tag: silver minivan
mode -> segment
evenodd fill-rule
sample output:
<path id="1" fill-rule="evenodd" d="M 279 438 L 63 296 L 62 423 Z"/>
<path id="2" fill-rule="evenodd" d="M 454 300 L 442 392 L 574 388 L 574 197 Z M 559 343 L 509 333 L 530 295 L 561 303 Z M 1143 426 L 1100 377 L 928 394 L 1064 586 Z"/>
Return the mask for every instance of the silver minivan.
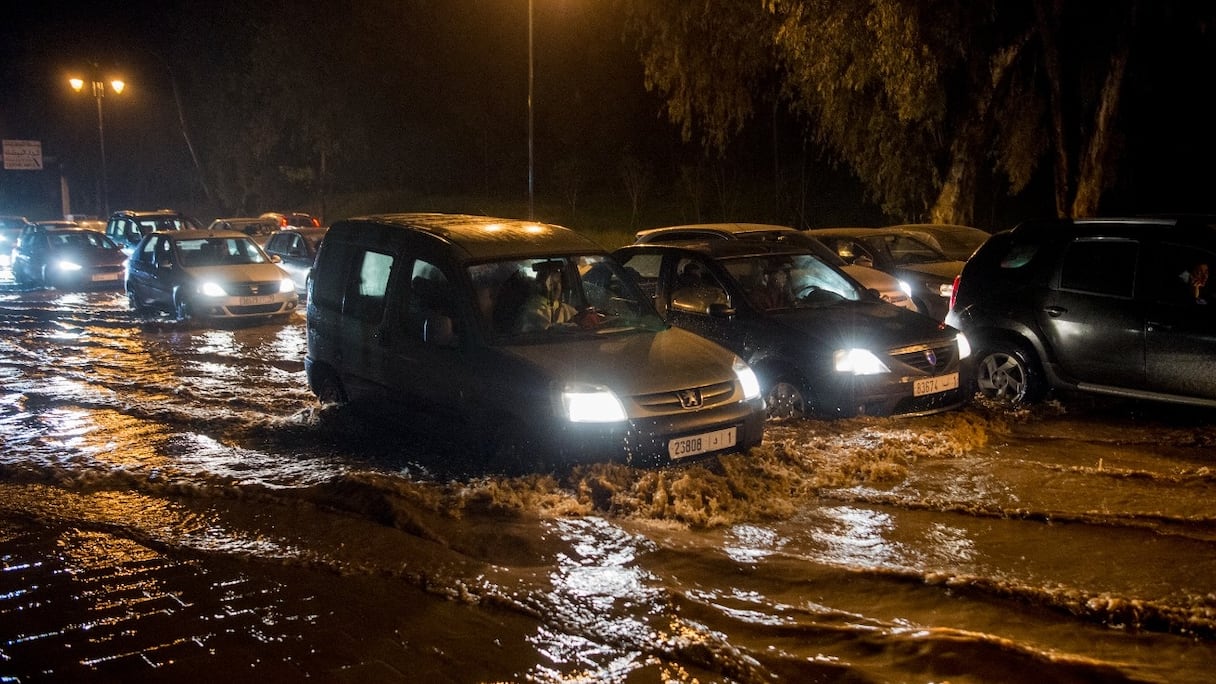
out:
<path id="1" fill-rule="evenodd" d="M 468 439 L 491 465 L 513 468 L 560 467 L 587 461 L 614 460 L 644 466 L 660 466 L 749 449 L 762 440 L 764 408 L 755 374 L 737 355 L 693 333 L 667 326 L 627 272 L 594 242 L 567 228 L 530 221 L 450 214 L 395 214 L 349 219 L 332 225 L 317 256 L 308 296 L 306 369 L 309 385 L 323 403 L 349 403 L 366 410 L 429 416 L 427 423 Z"/>

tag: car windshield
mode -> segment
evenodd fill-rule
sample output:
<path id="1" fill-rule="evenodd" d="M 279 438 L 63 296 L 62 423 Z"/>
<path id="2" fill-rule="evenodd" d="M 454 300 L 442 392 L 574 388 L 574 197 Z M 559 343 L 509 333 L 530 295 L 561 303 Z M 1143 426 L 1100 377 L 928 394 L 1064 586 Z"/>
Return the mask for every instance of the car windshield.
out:
<path id="1" fill-rule="evenodd" d="M 73 231 L 69 232 L 49 233 L 51 245 L 59 248 L 78 249 L 85 248 L 108 249 L 118 249 L 118 245 L 105 235 L 90 231 Z"/>
<path id="2" fill-rule="evenodd" d="M 605 255 L 519 259 L 475 264 L 468 267 L 468 272 L 478 299 L 477 308 L 483 324 L 498 341 L 538 341 L 563 338 L 570 335 L 618 333 L 641 330 L 657 330 L 665 327 L 649 299 L 637 287 L 621 266 Z"/>
<path id="3" fill-rule="evenodd" d="M 254 264 L 268 262 L 267 257 L 250 238 L 243 237 L 211 237 L 207 238 L 177 240 L 176 244 L 183 266 L 190 267 Z"/>
<path id="4" fill-rule="evenodd" d="M 815 255 L 809 254 L 781 254 L 752 256 L 724 259 L 720 262 L 754 306 L 762 310 L 810 308 L 831 304 L 844 300 L 857 301 L 862 296 L 858 288 L 848 279 Z"/>

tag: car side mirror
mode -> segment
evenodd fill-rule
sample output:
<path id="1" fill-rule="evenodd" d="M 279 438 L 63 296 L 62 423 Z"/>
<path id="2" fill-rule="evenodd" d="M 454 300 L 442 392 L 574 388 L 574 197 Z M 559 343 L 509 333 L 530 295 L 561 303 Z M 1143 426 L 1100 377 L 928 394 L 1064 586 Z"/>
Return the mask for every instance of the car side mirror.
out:
<path id="1" fill-rule="evenodd" d="M 269 256 L 270 262 L 277 264 L 282 263 L 282 258 L 277 254 L 271 254 L 267 256 Z"/>
<path id="2" fill-rule="evenodd" d="M 456 347 L 459 339 L 455 332 L 452 318 L 444 315 L 432 314 L 425 319 L 423 327 L 423 342 L 441 347 Z"/>
<path id="3" fill-rule="evenodd" d="M 727 317 L 734 315 L 735 309 L 722 301 L 725 297 L 725 293 L 717 287 L 689 287 L 677 290 L 672 297 L 671 310 L 708 316 Z"/>

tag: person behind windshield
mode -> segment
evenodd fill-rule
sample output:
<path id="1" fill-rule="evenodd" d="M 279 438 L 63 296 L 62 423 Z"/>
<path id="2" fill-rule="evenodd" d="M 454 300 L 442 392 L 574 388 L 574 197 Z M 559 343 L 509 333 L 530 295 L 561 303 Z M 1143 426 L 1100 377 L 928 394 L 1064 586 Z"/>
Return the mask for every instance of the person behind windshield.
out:
<path id="1" fill-rule="evenodd" d="M 755 294 L 756 305 L 763 310 L 787 308 L 793 304 L 793 296 L 791 286 L 789 269 L 778 265 L 773 265 L 766 269 L 765 273 L 760 285 Z"/>
<path id="2" fill-rule="evenodd" d="M 547 329 L 556 324 L 569 323 L 576 315 L 578 310 L 561 299 L 563 287 L 562 276 L 562 263 L 553 261 L 546 261 L 534 265 L 533 269 L 536 274 L 536 288 L 525 304 L 516 328 L 520 332 L 529 332 Z"/>

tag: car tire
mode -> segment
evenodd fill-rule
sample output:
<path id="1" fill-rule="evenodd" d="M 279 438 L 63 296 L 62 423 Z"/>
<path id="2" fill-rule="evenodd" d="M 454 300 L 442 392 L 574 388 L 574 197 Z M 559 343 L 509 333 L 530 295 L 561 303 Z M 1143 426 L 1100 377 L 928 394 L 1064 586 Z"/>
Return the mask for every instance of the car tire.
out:
<path id="1" fill-rule="evenodd" d="M 1035 402 L 1042 398 L 1046 388 L 1041 369 L 1033 355 L 1022 346 L 1012 342 L 994 344 L 982 350 L 977 356 L 975 376 L 976 387 L 980 394 L 989 399 L 1005 405 L 1016 406 Z"/>
<path id="2" fill-rule="evenodd" d="M 191 320 L 194 315 L 192 307 L 187 299 L 179 294 L 174 297 L 174 312 L 177 320 L 185 322 Z"/>
<path id="3" fill-rule="evenodd" d="M 793 421 L 803 419 L 811 413 L 811 404 L 808 399 L 800 381 L 792 376 L 780 376 L 766 389 L 764 394 L 767 420 L 778 422 Z"/>
<path id="4" fill-rule="evenodd" d="M 332 404 L 343 405 L 348 402 L 349 398 L 338 376 L 332 371 L 324 371 L 315 382 L 315 394 L 321 404 Z"/>
<path id="5" fill-rule="evenodd" d="M 144 304 L 142 300 L 132 288 L 128 287 L 126 290 L 127 294 L 128 306 L 131 311 L 137 313 L 142 313 L 146 312 L 148 307 Z"/>

